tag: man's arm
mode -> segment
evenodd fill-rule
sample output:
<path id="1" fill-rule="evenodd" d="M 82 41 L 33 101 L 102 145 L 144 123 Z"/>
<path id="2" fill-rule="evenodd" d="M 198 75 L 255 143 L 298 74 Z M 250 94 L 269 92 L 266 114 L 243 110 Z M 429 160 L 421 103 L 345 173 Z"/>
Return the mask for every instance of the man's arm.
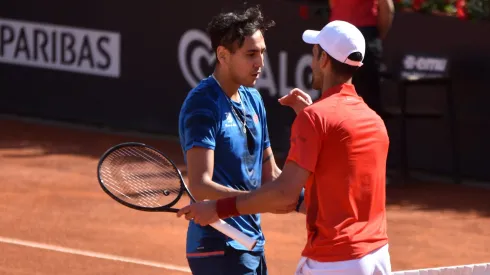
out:
<path id="1" fill-rule="evenodd" d="M 280 209 L 290 209 L 292 212 L 296 207 L 300 193 L 306 182 L 311 172 L 299 166 L 293 161 L 288 161 L 285 165 L 283 170 L 279 177 L 274 181 L 266 185 L 255 191 L 238 196 L 236 203 L 237 209 L 240 214 L 241 215 L 270 212 L 274 212 Z"/>
<path id="2" fill-rule="evenodd" d="M 187 220 L 192 220 L 201 226 L 205 226 L 217 221 L 220 218 L 225 218 L 250 214 L 263 213 L 269 212 L 276 213 L 285 213 L 292 212 L 296 207 L 297 203 L 297 199 L 311 172 L 301 167 L 294 161 L 288 161 L 285 166 L 280 176 L 274 181 L 256 190 L 249 193 L 221 199 L 217 201 L 205 201 L 185 206 L 178 211 L 177 217 L 184 215 Z"/>
<path id="3" fill-rule="evenodd" d="M 264 150 L 263 156 L 262 175 L 262 185 L 269 183 L 278 178 L 281 173 L 281 169 L 278 167 L 273 154 L 271 147 L 269 147 Z"/>
<path id="4" fill-rule="evenodd" d="M 383 40 L 385 39 L 391 27 L 394 16 L 394 11 L 395 13 L 394 7 L 393 0 L 378 0 L 378 29 L 380 38 Z"/>
<path id="5" fill-rule="evenodd" d="M 262 186 L 275 180 L 279 177 L 282 172 L 275 161 L 272 150 L 269 146 L 264 152 L 264 156 L 262 174 Z M 296 211 L 302 213 L 306 214 L 305 207 L 303 202 L 304 196 L 302 191 L 297 200 L 297 207 Z M 279 209 L 279 212 L 283 212 L 285 210 Z M 273 212 L 276 213 L 276 211 Z"/>
<path id="6" fill-rule="evenodd" d="M 193 147 L 187 151 L 186 155 L 187 159 L 188 179 L 188 186 L 195 199 L 199 201 L 207 199 L 210 200 L 216 200 L 222 198 L 243 194 L 249 191 L 242 191 L 233 189 L 219 184 L 212 180 L 214 165 L 214 152 L 213 150 L 201 147 Z"/>
<path id="7" fill-rule="evenodd" d="M 309 176 L 315 169 L 318 156 L 320 152 L 321 144 L 321 138 L 318 131 L 321 127 L 317 125 L 318 121 L 312 114 L 302 111 L 298 115 L 292 125 L 291 138 L 291 144 L 287 161 L 279 177 L 274 181 L 249 194 L 239 196 L 236 200 L 236 209 L 238 213 L 243 214 L 265 212 L 273 212 L 280 211 L 295 210 L 302 190 Z"/>

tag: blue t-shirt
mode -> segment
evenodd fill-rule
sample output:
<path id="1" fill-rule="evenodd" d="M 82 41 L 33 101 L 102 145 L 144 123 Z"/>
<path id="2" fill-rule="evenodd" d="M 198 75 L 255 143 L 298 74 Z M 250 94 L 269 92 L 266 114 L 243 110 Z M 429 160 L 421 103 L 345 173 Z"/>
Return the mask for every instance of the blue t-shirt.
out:
<path id="1" fill-rule="evenodd" d="M 199 83 L 187 96 L 182 106 L 179 118 L 179 129 L 180 143 L 185 156 L 187 151 L 195 146 L 208 148 L 214 150 L 214 168 L 212 180 L 218 184 L 238 190 L 254 190 L 261 187 L 263 151 L 270 146 L 265 110 L 262 98 L 256 89 L 241 86 L 238 91 L 242 102 L 238 103 L 229 99 L 214 78 L 210 76 Z M 188 228 L 186 249 L 188 254 L 212 255 L 216 251 L 223 251 L 226 244 L 240 250 L 247 250 L 243 246 L 210 226 L 202 227 L 190 221 Z M 258 240 L 254 251 L 263 251 L 265 240 L 260 223 L 260 214 L 253 214 L 225 219 L 226 222 L 248 235 Z M 242 131 L 243 127 L 243 116 L 242 107 L 246 112 L 247 138 Z M 230 104 L 234 105 L 239 118 L 235 117 Z"/>

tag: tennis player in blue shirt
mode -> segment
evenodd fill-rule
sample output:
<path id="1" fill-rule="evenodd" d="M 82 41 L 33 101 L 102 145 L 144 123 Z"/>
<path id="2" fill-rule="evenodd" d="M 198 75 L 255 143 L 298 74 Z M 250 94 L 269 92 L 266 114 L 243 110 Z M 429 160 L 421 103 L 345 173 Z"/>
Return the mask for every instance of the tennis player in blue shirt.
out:
<path id="1" fill-rule="evenodd" d="M 259 8 L 253 7 L 241 13 L 223 13 L 214 17 L 208 25 L 208 31 L 216 57 L 216 66 L 213 74 L 200 82 L 187 96 L 182 106 L 179 118 L 179 130 L 180 140 L 188 172 L 188 187 L 197 200 L 213 200 L 236 195 L 254 190 L 278 177 L 281 172 L 275 162 L 269 139 L 265 107 L 259 92 L 253 88 L 264 64 L 264 52 L 266 48 L 263 33 L 275 23 L 265 20 Z M 225 221 L 249 236 L 258 240 L 256 247 L 251 251 L 209 226 L 203 227 L 190 221 L 188 226 L 186 252 L 189 265 L 194 275 L 245 274 L 268 274 L 264 253 L 265 238 L 261 228 L 261 218 L 259 214 L 229 218 Z M 285 213 L 292 210 L 285 208 Z"/>

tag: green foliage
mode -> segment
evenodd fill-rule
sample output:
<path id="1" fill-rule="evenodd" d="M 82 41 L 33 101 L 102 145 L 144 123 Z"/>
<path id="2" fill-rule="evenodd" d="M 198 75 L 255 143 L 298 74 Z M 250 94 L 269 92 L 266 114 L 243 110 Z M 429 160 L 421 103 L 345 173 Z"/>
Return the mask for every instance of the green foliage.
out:
<path id="1" fill-rule="evenodd" d="M 490 0 L 467 0 L 466 3 L 466 7 L 468 15 L 470 19 L 481 20 L 489 20 L 490 22 Z"/>

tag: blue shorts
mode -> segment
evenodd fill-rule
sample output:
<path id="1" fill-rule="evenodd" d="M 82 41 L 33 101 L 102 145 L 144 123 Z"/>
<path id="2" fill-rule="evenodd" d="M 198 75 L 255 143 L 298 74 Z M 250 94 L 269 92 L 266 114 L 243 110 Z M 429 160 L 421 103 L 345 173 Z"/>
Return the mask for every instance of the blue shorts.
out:
<path id="1" fill-rule="evenodd" d="M 267 275 L 267 267 L 264 252 L 243 251 L 237 250 L 230 246 L 226 246 L 223 254 L 203 257 L 188 257 L 187 259 L 193 275 Z"/>

